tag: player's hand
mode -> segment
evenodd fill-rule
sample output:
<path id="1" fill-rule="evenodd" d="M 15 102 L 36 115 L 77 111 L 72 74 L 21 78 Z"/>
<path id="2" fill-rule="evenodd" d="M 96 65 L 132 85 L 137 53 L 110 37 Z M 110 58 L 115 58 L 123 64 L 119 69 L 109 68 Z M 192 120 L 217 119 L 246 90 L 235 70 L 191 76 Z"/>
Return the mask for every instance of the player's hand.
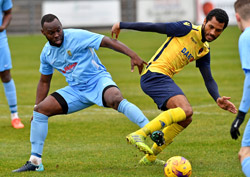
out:
<path id="1" fill-rule="evenodd" d="M 33 115 L 30 120 L 30 124 L 31 123 L 33 119 Z"/>
<path id="2" fill-rule="evenodd" d="M 244 119 L 243 117 L 243 119 L 238 117 L 236 117 L 236 118 L 233 122 L 231 126 L 231 130 L 230 131 L 232 139 L 236 139 L 235 140 L 239 137 L 237 136 L 240 136 L 239 128 L 242 123 L 243 123 Z"/>
<path id="3" fill-rule="evenodd" d="M 146 66 L 147 64 L 147 62 L 146 62 L 139 57 L 140 56 L 135 55 L 134 57 L 131 57 L 131 72 L 134 72 L 134 66 L 137 66 L 138 68 L 139 73 L 140 75 L 143 70 L 145 64 Z"/>
<path id="4" fill-rule="evenodd" d="M 119 39 L 118 38 L 120 31 L 120 22 L 119 22 L 117 23 L 116 23 L 112 26 L 111 33 L 112 38 L 114 38 L 113 36 L 115 33 L 115 39 Z"/>
<path id="5" fill-rule="evenodd" d="M 233 103 L 229 101 L 230 97 L 228 97 L 222 96 L 224 97 L 219 97 L 216 101 L 218 106 L 223 109 L 235 114 L 237 113 L 237 109 Z"/>

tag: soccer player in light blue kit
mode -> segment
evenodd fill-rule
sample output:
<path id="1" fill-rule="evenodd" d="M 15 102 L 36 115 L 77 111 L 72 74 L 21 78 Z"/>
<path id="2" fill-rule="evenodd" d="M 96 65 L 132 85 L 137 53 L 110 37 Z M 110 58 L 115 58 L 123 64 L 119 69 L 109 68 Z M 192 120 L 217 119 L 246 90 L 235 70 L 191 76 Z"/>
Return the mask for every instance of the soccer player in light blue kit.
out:
<path id="1" fill-rule="evenodd" d="M 230 132 L 233 139 L 237 139 L 240 134 L 239 129 L 240 125 L 244 122 L 245 116 L 249 109 L 250 105 L 250 0 L 237 0 L 234 5 L 235 10 L 236 14 L 236 18 L 238 25 L 239 29 L 243 32 L 240 37 L 238 43 L 240 58 L 243 71 L 244 71 L 245 77 L 243 89 L 243 93 L 239 109 L 237 116 L 233 122 L 231 127 L 231 131 Z M 242 140 L 241 148 L 238 155 L 242 166 L 242 170 L 247 177 L 250 177 L 250 119 L 249 119 L 244 132 Z"/>
<path id="2" fill-rule="evenodd" d="M 11 0 L 0 0 L 0 74 L 1 80 L 3 83 L 6 98 L 7 98 L 8 103 L 11 114 L 11 118 L 12 120 L 11 122 L 13 127 L 17 129 L 24 128 L 24 126 L 21 121 L 18 115 L 17 108 L 17 101 L 15 84 L 11 76 L 10 70 L 12 67 L 11 57 L 9 48 L 8 43 L 8 41 L 6 33 L 6 29 L 10 23 L 12 17 L 11 10 L 12 12 L 12 7 L 13 5 Z"/>
<path id="3" fill-rule="evenodd" d="M 41 23 L 42 29 L 41 31 L 48 41 L 45 45 L 40 56 L 40 69 L 41 75 L 37 90 L 36 103 L 33 113 L 33 119 L 31 122 L 31 128 L 30 139 L 32 147 L 29 161 L 24 166 L 12 172 L 35 171 L 43 171 L 42 158 L 43 149 L 48 130 L 48 117 L 60 114 L 69 114 L 86 108 L 95 104 L 104 107 L 109 107 L 121 112 L 140 127 L 144 127 L 149 121 L 143 114 L 138 107 L 124 99 L 120 91 L 95 52 L 100 47 L 104 47 L 109 48 L 124 54 L 131 58 L 131 71 L 133 71 L 135 64 L 138 68 L 140 74 L 143 69 L 145 62 L 134 52 L 121 42 L 102 35 L 79 29 L 67 29 L 63 30 L 59 20 L 54 14 L 48 14 L 42 17 Z M 47 95 L 49 91 L 51 81 L 54 69 L 58 70 L 61 74 L 65 76 L 68 86 L 58 90 L 50 95 Z"/>

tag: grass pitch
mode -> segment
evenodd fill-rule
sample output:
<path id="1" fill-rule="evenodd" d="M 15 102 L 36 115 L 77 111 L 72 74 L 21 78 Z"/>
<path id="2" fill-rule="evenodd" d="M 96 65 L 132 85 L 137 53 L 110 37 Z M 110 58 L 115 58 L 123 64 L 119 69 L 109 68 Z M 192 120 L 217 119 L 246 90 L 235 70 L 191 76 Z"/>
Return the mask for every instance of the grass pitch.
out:
<path id="1" fill-rule="evenodd" d="M 126 143 L 125 136 L 139 128 L 122 114 L 110 109 L 95 106 L 70 115 L 62 115 L 49 118 L 49 132 L 44 146 L 43 161 L 46 171 L 39 173 L 33 172 L 14 174 L 10 172 L 21 166 L 29 159 L 31 146 L 29 141 L 30 127 L 30 120 L 35 100 L 36 87 L 40 76 L 39 69 L 39 55 L 46 40 L 41 34 L 31 36 L 9 36 L 9 43 L 11 50 L 13 62 L 12 75 L 16 84 L 18 99 L 19 114 L 26 127 L 17 131 L 11 127 L 9 111 L 2 86 L 0 90 L 0 167 L 0 176 L 21 176 L 76 177 L 116 177 L 120 176 L 149 177 L 164 177 L 163 166 L 139 166 L 138 162 L 144 154 Z M 180 155 L 186 157 L 191 162 L 193 170 L 193 177 L 244 177 L 237 155 L 239 149 L 242 136 L 236 141 L 231 139 L 230 132 L 230 127 L 235 115 L 220 109 L 207 92 L 200 74 L 193 61 L 182 71 L 174 77 L 176 82 L 183 90 L 193 107 L 194 112 L 192 124 L 177 137 L 171 145 L 166 148 L 158 157 L 165 160 L 173 156 Z M 212 73 L 219 87 L 220 95 L 231 96 L 231 100 L 238 107 L 241 100 L 244 76 L 240 63 L 237 44 L 240 33 L 237 27 L 229 27 L 218 39 L 211 44 L 211 59 Z M 134 73 L 130 73 L 130 61 L 128 57 L 108 49 L 101 48 L 97 53 L 103 63 L 107 68 L 120 88 L 124 97 L 139 107 L 150 120 L 160 113 L 153 102 L 140 88 L 137 68 Z M 119 39 L 138 53 L 147 62 L 164 41 L 167 36 L 154 33 L 133 32 L 124 30 L 120 35 Z M 52 78 L 51 92 L 66 85 L 65 80 L 57 71 Z M 242 134 L 247 121 L 239 128 Z M 148 139 L 148 145 L 153 143 Z M 110 33 L 104 32 L 108 37 Z"/>

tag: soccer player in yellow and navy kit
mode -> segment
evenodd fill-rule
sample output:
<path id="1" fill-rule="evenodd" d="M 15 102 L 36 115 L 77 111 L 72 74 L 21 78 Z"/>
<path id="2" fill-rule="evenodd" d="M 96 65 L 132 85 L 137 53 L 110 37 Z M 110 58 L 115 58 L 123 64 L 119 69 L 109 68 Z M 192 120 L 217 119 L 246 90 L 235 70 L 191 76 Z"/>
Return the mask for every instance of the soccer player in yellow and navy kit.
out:
<path id="1" fill-rule="evenodd" d="M 165 162 L 155 158 L 166 146 L 172 142 L 174 138 L 192 122 L 192 108 L 186 97 L 180 88 L 175 83 L 172 78 L 177 73 L 182 70 L 184 66 L 193 61 L 196 61 L 196 65 L 199 69 L 202 75 L 209 93 L 216 102 L 218 106 L 233 113 L 238 112 L 234 105 L 234 104 L 229 101 L 230 97 L 220 96 L 217 85 L 211 74 L 210 63 L 210 52 L 208 42 L 211 42 L 219 36 L 227 26 L 228 22 L 228 15 L 223 9 L 214 9 L 208 14 L 201 27 L 192 24 L 188 21 L 182 21 L 170 23 L 130 23 L 122 22 L 114 24 L 112 28 L 112 37 L 115 33 L 117 39 L 121 29 L 130 29 L 144 31 L 157 32 L 163 34 L 167 34 L 167 39 L 151 59 L 141 77 L 141 86 L 144 92 L 152 98 L 159 108 L 163 112 L 142 128 L 126 137 L 129 143 L 134 144 L 137 148 L 146 153 L 146 155 L 140 161 L 141 164 L 151 165 L 152 164 L 164 164 Z M 151 149 L 144 143 L 145 138 L 153 132 L 162 129 L 163 135 L 163 139 L 158 143 L 154 143 Z"/>

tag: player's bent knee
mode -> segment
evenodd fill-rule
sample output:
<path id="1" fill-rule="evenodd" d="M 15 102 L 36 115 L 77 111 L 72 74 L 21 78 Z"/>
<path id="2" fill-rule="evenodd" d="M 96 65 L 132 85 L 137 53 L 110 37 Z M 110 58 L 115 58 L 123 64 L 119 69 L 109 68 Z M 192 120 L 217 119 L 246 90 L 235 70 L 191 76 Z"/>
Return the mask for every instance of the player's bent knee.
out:
<path id="1" fill-rule="evenodd" d="M 119 95 L 115 95 L 109 103 L 107 103 L 108 106 L 116 110 L 117 110 L 120 103 L 123 99 L 122 95 L 121 94 Z"/>
<path id="2" fill-rule="evenodd" d="M 47 111 L 44 111 L 40 105 L 36 105 L 38 106 L 35 106 L 33 110 L 36 112 L 47 115 L 48 116 L 45 112 Z"/>
<path id="3" fill-rule="evenodd" d="M 187 118 L 189 118 L 190 116 L 190 119 L 193 114 L 193 111 L 191 107 L 189 106 L 187 107 L 181 109 L 183 109 L 185 113 Z"/>
<path id="4" fill-rule="evenodd" d="M 105 107 L 109 107 L 114 109 L 117 110 L 120 103 L 124 98 L 123 97 L 120 91 L 117 87 L 113 86 L 111 87 L 110 87 L 106 90 L 105 91 L 103 95 L 104 101 L 104 105 Z"/>
<path id="5" fill-rule="evenodd" d="M 3 83 L 7 83 L 11 81 L 12 77 L 11 79 L 11 76 L 2 76 L 1 79 Z"/>
<path id="6" fill-rule="evenodd" d="M 106 106 L 114 109 L 117 110 L 120 103 L 124 98 L 123 97 L 120 91 L 118 90 L 113 91 L 115 92 L 110 92 L 110 93 L 105 95 L 105 104 Z"/>
<path id="7" fill-rule="evenodd" d="M 38 112 L 39 108 L 38 109 L 38 105 L 35 105 L 34 109 L 33 110 L 33 111 Z"/>

